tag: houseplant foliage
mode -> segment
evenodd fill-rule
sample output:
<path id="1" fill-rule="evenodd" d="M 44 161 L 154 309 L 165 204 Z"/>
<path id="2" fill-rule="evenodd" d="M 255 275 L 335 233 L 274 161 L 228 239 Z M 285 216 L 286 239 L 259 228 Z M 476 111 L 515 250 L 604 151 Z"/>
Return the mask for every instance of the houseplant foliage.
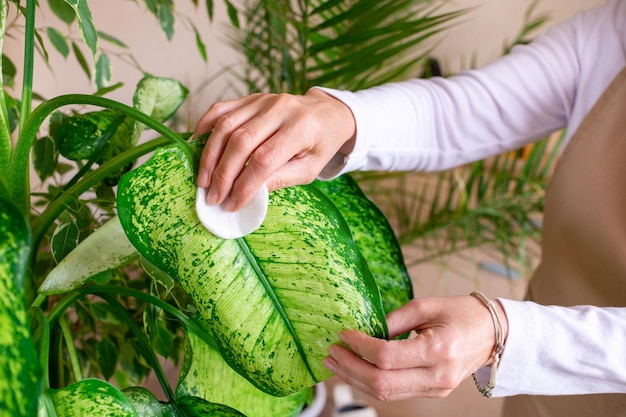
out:
<path id="1" fill-rule="evenodd" d="M 428 65 L 433 53 L 431 40 L 465 14 L 464 10 L 442 12 L 443 1 L 390 1 L 359 0 L 340 2 L 329 0 L 288 1 L 248 0 L 245 29 L 233 34 L 233 41 L 244 55 L 246 65 L 241 76 L 251 92 L 268 91 L 302 94 L 315 85 L 355 91 L 376 86 L 382 83 L 429 75 Z M 468 249 L 480 247 L 495 259 L 511 267 L 529 267 L 538 258 L 530 243 L 539 241 L 540 231 L 536 221 L 543 208 L 543 194 L 558 150 L 558 138 L 547 138 L 536 146 L 439 173 L 355 173 L 353 177 L 389 218 L 400 242 L 409 254 L 408 265 L 444 259 L 449 254 L 462 254 Z M 533 1 L 528 8 L 519 34 L 502 51 L 507 54 L 514 45 L 528 43 L 532 34 L 546 22 L 548 16 L 535 13 L 538 1 Z"/>
<path id="2" fill-rule="evenodd" d="M 0 1 L 1 40 L 8 12 L 25 15 L 23 83 L 20 99 L 4 94 L 0 100 L 0 286 L 0 315 L 11 336 L 0 339 L 0 416 L 75 416 L 195 415 L 240 416 L 243 410 L 258 416 L 296 416 L 311 395 L 311 386 L 331 375 L 320 365 L 329 344 L 337 342 L 340 329 L 357 328 L 379 337 L 387 337 L 385 313 L 410 298 L 411 290 L 396 241 L 394 256 L 378 262 L 373 275 L 368 263 L 377 257 L 376 248 L 363 243 L 364 238 L 380 242 L 395 239 L 387 221 L 369 221 L 381 213 L 350 181 L 338 182 L 334 191 L 310 185 L 273 193 L 267 219 L 257 232 L 237 240 L 221 240 L 204 229 L 195 216 L 195 173 L 204 138 L 188 141 L 189 133 L 178 133 L 166 123 L 188 94 L 178 81 L 146 74 L 138 83 L 129 105 L 106 98 L 108 66 L 96 44 L 99 36 L 118 40 L 96 32 L 87 3 L 82 0 L 51 1 L 54 10 L 79 26 L 82 39 L 92 54 L 99 91 L 95 95 L 69 94 L 43 100 L 33 109 L 33 53 L 46 45 L 35 29 L 36 1 Z M 178 389 L 171 388 L 158 357 L 177 359 L 185 344 L 185 365 Z M 169 34 L 171 1 L 145 2 Z M 162 387 L 164 400 L 138 385 L 149 372 L 155 373 Z M 30 190 L 31 153 L 33 168 L 44 184 L 41 191 Z M 221 375 L 217 381 L 233 389 L 215 396 L 213 369 Z M 58 34 L 47 31 L 55 50 L 65 53 Z M 139 135 L 148 128 L 158 136 L 140 144 Z M 362 207 L 358 219 L 350 219 L 344 207 Z M 3 76 L 8 79 L 16 67 L 4 58 Z M 374 227 L 367 236 L 357 227 L 359 220 Z M 73 48 L 86 73 L 91 70 L 87 60 Z M 147 161 L 131 170 L 138 158 L 155 152 Z M 396 283 L 403 292 L 379 291 Z M 267 409 L 249 408 L 262 399 Z M 211 369 L 202 366 L 211 356 Z M 243 391 L 249 407 L 241 405 Z"/>

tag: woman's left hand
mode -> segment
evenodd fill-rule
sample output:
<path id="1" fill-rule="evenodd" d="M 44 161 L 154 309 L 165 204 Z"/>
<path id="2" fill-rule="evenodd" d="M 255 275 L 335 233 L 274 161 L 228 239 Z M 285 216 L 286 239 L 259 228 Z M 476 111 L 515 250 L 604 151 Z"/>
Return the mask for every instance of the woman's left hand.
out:
<path id="1" fill-rule="evenodd" d="M 390 338 L 412 330 L 416 331 L 416 336 L 402 340 L 385 340 L 372 337 L 360 332 L 349 330 L 341 332 L 340 337 L 346 346 L 332 345 L 329 349 L 330 356 L 324 360 L 324 365 L 340 379 L 372 397 L 385 401 L 399 400 L 414 397 L 445 397 L 465 379 L 479 368 L 490 364 L 495 345 L 495 330 L 489 310 L 479 300 L 471 296 L 414 299 L 387 316 Z M 508 330 L 505 314 L 499 302 L 495 302 L 503 327 L 505 338 Z"/>

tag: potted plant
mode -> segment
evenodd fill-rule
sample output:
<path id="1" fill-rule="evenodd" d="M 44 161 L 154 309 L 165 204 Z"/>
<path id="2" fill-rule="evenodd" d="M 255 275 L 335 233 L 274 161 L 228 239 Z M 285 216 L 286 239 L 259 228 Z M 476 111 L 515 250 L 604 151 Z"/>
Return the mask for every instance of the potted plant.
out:
<path id="1" fill-rule="evenodd" d="M 202 227 L 195 214 L 195 169 L 205 136 L 189 142 L 189 134 L 176 132 L 166 124 L 188 92 L 177 80 L 147 75 L 139 81 L 131 105 L 105 98 L 106 85 L 95 95 L 67 94 L 41 101 L 33 110 L 32 90 L 36 0 L 0 3 L 0 39 L 4 38 L 9 6 L 25 16 L 23 84 L 19 100 L 5 93 L 0 101 L 0 286 L 0 310 L 6 336 L 0 339 L 0 416 L 65 415 L 225 415 L 296 415 L 311 396 L 311 387 L 331 375 L 320 365 L 328 345 L 336 342 L 339 330 L 350 326 L 384 338 L 386 333 L 385 313 L 406 301 L 413 295 L 400 249 L 387 220 L 349 177 L 272 193 L 268 215 L 260 230 L 237 240 L 221 240 Z M 97 55 L 96 32 L 87 3 L 81 0 L 50 1 L 69 20 L 75 18 L 84 41 L 94 55 L 99 79 L 107 78 L 107 59 Z M 185 352 L 179 384 L 171 388 L 157 357 L 176 357 Z M 167 399 L 161 401 L 139 384 L 148 372 L 155 372 Z M 145 2 L 168 31 L 170 2 Z M 31 153 L 34 171 L 47 182 L 42 192 L 30 189 Z M 160 136 L 139 145 L 139 134 L 148 128 Z M 64 43 L 54 32 L 48 34 L 58 50 Z M 147 161 L 131 170 L 138 157 L 154 153 Z M 4 60 L 4 75 L 11 75 L 10 61 Z"/>

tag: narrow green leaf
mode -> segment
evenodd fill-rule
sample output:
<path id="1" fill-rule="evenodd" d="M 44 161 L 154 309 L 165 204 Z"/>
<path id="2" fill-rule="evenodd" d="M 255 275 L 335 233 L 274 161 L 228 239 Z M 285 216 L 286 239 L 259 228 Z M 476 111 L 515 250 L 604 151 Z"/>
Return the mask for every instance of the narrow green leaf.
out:
<path id="1" fill-rule="evenodd" d="M 52 254 L 56 262 L 58 263 L 78 245 L 79 239 L 79 227 L 74 220 L 62 223 L 61 223 L 56 229 L 51 238 L 51 248 Z"/>
<path id="2" fill-rule="evenodd" d="M 87 78 L 91 80 L 91 71 L 90 66 L 84 56 L 78 45 L 74 42 L 72 42 L 72 50 L 80 66 L 86 74 Z"/>
<path id="3" fill-rule="evenodd" d="M 65 37 L 61 32 L 54 28 L 48 27 L 46 31 L 48 37 L 51 42 L 57 51 L 65 58 L 69 57 L 70 50 L 69 46 Z"/>
<path id="4" fill-rule="evenodd" d="M 90 378 L 81 381 L 64 388 L 49 390 L 48 394 L 54 405 L 57 417 L 74 417 L 78 416 L 101 417 L 139 417 L 136 410 L 126 396 L 117 388 L 103 380 Z"/>
<path id="5" fill-rule="evenodd" d="M 206 7 L 210 22 L 211 21 L 213 20 L 214 12 L 214 4 L 213 0 L 206 0 Z"/>
<path id="6" fill-rule="evenodd" d="M 49 7 L 57 17 L 67 24 L 71 24 L 75 19 L 76 15 L 74 11 L 70 5 L 64 0 L 48 0 Z"/>
<path id="7" fill-rule="evenodd" d="M 117 364 L 118 352 L 116 345 L 108 338 L 104 338 L 97 344 L 97 359 L 98 365 L 102 374 L 106 380 L 110 379 L 114 372 Z"/>
<path id="8" fill-rule="evenodd" d="M 227 12 L 232 25 L 237 29 L 241 28 L 240 27 L 240 24 L 238 14 L 238 12 L 236 8 L 229 0 L 225 0 L 225 1 L 227 8 Z"/>
<path id="9" fill-rule="evenodd" d="M 104 88 L 108 85 L 111 80 L 111 66 L 110 61 L 108 55 L 104 54 L 100 54 L 96 62 L 95 69 L 95 79 L 97 88 L 100 89 Z"/>
<path id="10" fill-rule="evenodd" d="M 197 335 L 192 332 L 187 331 L 186 336 L 185 353 L 176 393 L 178 397 L 187 396 L 194 396 L 213 402 L 229 406 L 249 416 L 262 417 L 293 417 L 298 416 L 305 403 L 312 399 L 312 389 L 308 388 L 290 395 L 281 397 L 270 395 L 259 390 L 247 380 L 232 369 L 224 360 L 221 354 L 213 347 L 206 343 Z"/>
<path id="11" fill-rule="evenodd" d="M 39 385 L 38 361 L 34 346 L 31 339 L 24 306 L 24 279 L 30 248 L 30 231 L 26 220 L 20 210 L 7 200 L 0 200 L 0 326 L 2 333 L 0 340 L 0 415 L 4 417 L 28 417 L 36 415 Z"/>
<path id="12" fill-rule="evenodd" d="M 96 274 L 123 266 L 138 258 L 139 254 L 128 239 L 117 217 L 113 217 L 85 239 L 72 251 L 60 261 L 56 267 L 48 274 L 38 291 L 42 294 L 52 294 L 68 292 L 79 287 Z"/>
<path id="13" fill-rule="evenodd" d="M 159 149 L 149 161 L 124 176 L 118 187 L 118 211 L 121 223 L 134 246 L 153 263 L 176 279 L 189 295 L 213 334 L 227 362 L 259 388 L 274 395 L 286 395 L 310 386 L 332 375 L 322 364 L 329 345 L 339 342 L 338 333 L 345 328 L 356 329 L 378 337 L 387 337 L 386 322 L 379 291 L 363 258 L 356 247 L 346 223 L 334 205 L 314 186 L 300 186 L 273 192 L 265 221 L 257 231 L 240 239 L 224 240 L 213 235 L 202 226 L 195 213 L 195 173 L 183 150 L 177 146 Z"/>
<path id="14" fill-rule="evenodd" d="M 110 86 L 101 88 L 97 90 L 94 94 L 96 96 L 103 96 L 124 86 L 124 83 L 120 82 L 117 83 Z"/>
<path id="15" fill-rule="evenodd" d="M 35 141 L 33 148 L 33 165 L 37 174 L 42 182 L 53 174 L 54 174 L 58 157 L 58 153 L 53 140 L 48 135 Z"/>
<path id="16" fill-rule="evenodd" d="M 196 45 L 201 57 L 202 57 L 203 61 L 207 62 L 207 54 L 206 47 L 197 28 L 194 26 L 195 37 L 196 41 Z"/>
<path id="17" fill-rule="evenodd" d="M 144 0 L 144 2 L 147 8 L 152 14 L 156 15 L 157 13 L 157 1 L 155 0 Z"/>
<path id="18" fill-rule="evenodd" d="M 128 49 L 128 46 L 121 40 L 114 36 L 104 32 L 98 30 L 97 35 L 98 33 L 98 38 L 108 42 L 114 45 L 124 49 Z"/>
<path id="19" fill-rule="evenodd" d="M 95 58 L 97 50 L 97 45 L 98 37 L 97 32 L 93 23 L 92 15 L 87 3 L 87 0 L 65 0 L 73 9 L 78 19 L 79 30 L 84 43 L 85 43 L 92 53 L 92 56 Z"/>
<path id="20" fill-rule="evenodd" d="M 158 11 L 159 23 L 168 40 L 172 39 L 174 32 L 174 22 L 173 5 L 170 1 L 164 4 L 160 4 Z"/>

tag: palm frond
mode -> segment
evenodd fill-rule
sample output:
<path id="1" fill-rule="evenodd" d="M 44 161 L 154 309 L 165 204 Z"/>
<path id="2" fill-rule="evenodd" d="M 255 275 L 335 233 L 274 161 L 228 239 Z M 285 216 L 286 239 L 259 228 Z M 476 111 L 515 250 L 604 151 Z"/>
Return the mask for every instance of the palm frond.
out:
<path id="1" fill-rule="evenodd" d="M 438 258 L 470 248 L 483 247 L 496 249 L 505 263 L 512 259 L 525 262 L 537 257 L 537 253 L 529 252 L 526 240 L 538 243 L 545 188 L 556 161 L 556 157 L 563 134 L 547 138 L 528 148 L 498 156 L 454 169 L 436 173 L 360 173 L 355 176 L 366 192 L 381 208 L 389 218 L 403 246 L 414 248 L 419 255 L 406 260 L 409 266 Z"/>
<path id="2" fill-rule="evenodd" d="M 439 12 L 443 1 L 425 0 L 329 0 L 325 1 L 253 0 L 246 7 L 246 28 L 235 37 L 235 41 L 245 54 L 247 64 L 244 77 L 251 92 L 260 91 L 302 93 L 315 85 L 347 89 L 367 88 L 381 83 L 417 75 L 417 70 L 423 67 L 424 62 L 429 56 L 432 45 L 428 45 L 426 41 L 438 34 L 465 11 Z"/>

